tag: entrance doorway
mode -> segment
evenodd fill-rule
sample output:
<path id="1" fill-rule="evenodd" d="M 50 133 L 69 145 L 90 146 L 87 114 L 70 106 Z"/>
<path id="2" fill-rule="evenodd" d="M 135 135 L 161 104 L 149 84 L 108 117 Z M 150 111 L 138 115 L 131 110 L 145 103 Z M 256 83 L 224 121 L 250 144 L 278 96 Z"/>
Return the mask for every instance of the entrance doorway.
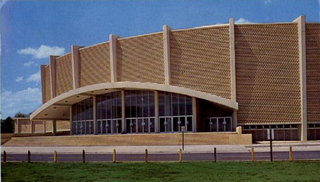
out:
<path id="1" fill-rule="evenodd" d="M 208 118 L 209 126 L 209 131 L 212 132 L 221 132 L 232 131 L 232 118 L 230 117 L 210 117 Z"/>
<path id="2" fill-rule="evenodd" d="M 155 118 L 153 117 L 138 117 L 136 118 L 126 118 L 127 133 L 150 133 L 155 131 Z"/>

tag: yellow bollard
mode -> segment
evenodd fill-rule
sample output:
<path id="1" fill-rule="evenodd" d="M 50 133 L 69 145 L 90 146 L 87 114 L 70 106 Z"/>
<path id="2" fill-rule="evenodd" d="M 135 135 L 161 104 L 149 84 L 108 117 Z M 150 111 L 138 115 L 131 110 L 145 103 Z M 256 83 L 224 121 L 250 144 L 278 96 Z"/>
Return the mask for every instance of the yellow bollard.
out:
<path id="1" fill-rule="evenodd" d="M 113 153 L 113 163 L 116 163 L 116 150 L 114 148 Z"/>
<path id="2" fill-rule="evenodd" d="M 293 161 L 293 155 L 292 150 L 292 146 L 290 146 L 289 153 L 289 161 Z"/>
<path id="3" fill-rule="evenodd" d="M 253 163 L 254 161 L 254 147 L 252 147 L 251 154 L 251 159 Z"/>
<path id="4" fill-rule="evenodd" d="M 149 150 L 145 149 L 145 161 L 147 164 L 148 160 L 148 151 Z"/>
<path id="5" fill-rule="evenodd" d="M 57 161 L 57 153 L 58 152 L 54 151 L 54 163 L 58 162 Z"/>
<path id="6" fill-rule="evenodd" d="M 179 162 L 182 162 L 182 149 L 180 149 L 179 156 Z"/>

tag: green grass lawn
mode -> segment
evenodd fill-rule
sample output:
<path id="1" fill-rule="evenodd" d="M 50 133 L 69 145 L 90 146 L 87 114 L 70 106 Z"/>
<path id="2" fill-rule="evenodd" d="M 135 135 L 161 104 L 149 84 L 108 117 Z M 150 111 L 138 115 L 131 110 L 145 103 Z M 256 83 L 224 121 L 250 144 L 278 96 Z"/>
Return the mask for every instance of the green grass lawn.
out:
<path id="1" fill-rule="evenodd" d="M 33 181 L 38 181 L 43 182 L 47 181 L 68 182 L 74 181 L 79 182 L 83 181 L 87 182 L 92 181 L 117 181 L 121 182 L 132 181 L 150 181 L 154 182 L 173 181 L 191 182 L 206 181 L 215 181 L 219 182 L 224 181 L 240 182 L 253 181 L 261 182 L 262 181 L 294 181 L 298 182 L 303 181 L 320 181 L 320 161 L 298 161 L 294 162 L 220 162 L 216 163 L 208 162 L 185 162 L 181 163 L 169 162 L 133 163 L 43 163 L 1 163 L 1 171 L 2 181 Z"/>

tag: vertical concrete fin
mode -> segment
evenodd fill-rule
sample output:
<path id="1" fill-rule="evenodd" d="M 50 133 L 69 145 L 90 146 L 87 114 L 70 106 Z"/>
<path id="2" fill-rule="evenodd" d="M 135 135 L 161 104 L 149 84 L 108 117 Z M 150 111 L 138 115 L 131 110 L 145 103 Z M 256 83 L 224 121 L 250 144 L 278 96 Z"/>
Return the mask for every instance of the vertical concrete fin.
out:
<path id="1" fill-rule="evenodd" d="M 299 49 L 299 55 L 300 75 L 300 84 L 301 104 L 301 141 L 307 141 L 307 98 L 306 81 L 307 83 L 306 74 L 306 36 L 305 29 L 306 17 L 307 16 L 303 15 L 294 20 L 298 25 L 298 29 Z"/>
<path id="2" fill-rule="evenodd" d="M 231 100 L 236 101 L 236 71 L 235 54 L 235 35 L 234 24 L 234 20 L 235 19 L 231 18 L 229 20 L 229 28 L 230 46 L 230 58 L 231 78 Z"/>
<path id="3" fill-rule="evenodd" d="M 73 83 L 73 89 L 79 88 L 80 82 L 80 70 L 81 58 L 79 49 L 83 47 L 81 46 L 72 45 L 71 47 L 72 61 L 72 67 Z"/>
<path id="4" fill-rule="evenodd" d="M 232 101 L 236 101 L 236 69 L 235 50 L 235 33 L 234 22 L 234 18 L 230 18 L 229 21 L 229 29 L 230 47 L 230 66 L 231 70 L 230 74 L 231 80 L 231 99 Z M 234 130 L 237 126 L 237 112 L 235 109 L 232 114 L 232 122 L 233 128 Z"/>
<path id="5" fill-rule="evenodd" d="M 170 78 L 170 34 L 171 28 L 169 26 L 165 25 L 163 27 L 163 40 L 164 62 L 165 80 L 165 84 L 168 85 L 172 84 L 171 83 Z"/>
<path id="6" fill-rule="evenodd" d="M 110 51 L 110 67 L 111 79 L 111 83 L 117 82 L 117 42 L 118 36 L 112 34 L 111 33 L 109 37 Z"/>
<path id="7" fill-rule="evenodd" d="M 43 105 L 46 101 L 46 82 L 45 73 L 45 69 L 46 65 L 42 65 L 40 66 L 41 74 L 41 81 L 42 97 L 42 103 Z"/>
<path id="8" fill-rule="evenodd" d="M 59 56 L 54 56 L 50 55 L 50 77 L 51 93 L 51 99 L 53 99 L 56 95 L 56 58 Z"/>

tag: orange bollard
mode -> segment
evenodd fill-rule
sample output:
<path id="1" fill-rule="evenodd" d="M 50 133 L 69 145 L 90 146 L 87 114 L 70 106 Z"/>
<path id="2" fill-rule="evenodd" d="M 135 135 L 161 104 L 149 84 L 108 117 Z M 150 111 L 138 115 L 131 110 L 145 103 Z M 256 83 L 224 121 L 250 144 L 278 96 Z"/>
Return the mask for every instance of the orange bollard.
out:
<path id="1" fill-rule="evenodd" d="M 149 150 L 145 149 L 145 161 L 147 164 L 148 160 L 148 151 Z"/>
<path id="2" fill-rule="evenodd" d="M 254 161 L 254 147 L 252 147 L 251 154 L 251 159 L 253 163 Z"/>
<path id="3" fill-rule="evenodd" d="M 293 157 L 292 146 L 290 146 L 289 151 L 289 161 L 293 161 Z"/>
<path id="4" fill-rule="evenodd" d="M 116 150 L 114 148 L 113 153 L 113 163 L 116 163 Z"/>
<path id="5" fill-rule="evenodd" d="M 54 163 L 58 162 L 57 161 L 57 153 L 58 152 L 54 151 Z"/>

